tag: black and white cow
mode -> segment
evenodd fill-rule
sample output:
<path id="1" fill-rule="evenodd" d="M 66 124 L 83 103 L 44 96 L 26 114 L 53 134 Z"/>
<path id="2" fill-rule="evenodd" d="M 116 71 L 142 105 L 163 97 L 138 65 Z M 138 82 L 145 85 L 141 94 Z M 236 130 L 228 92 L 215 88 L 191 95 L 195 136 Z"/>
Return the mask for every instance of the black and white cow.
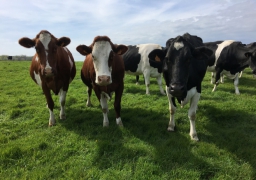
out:
<path id="1" fill-rule="evenodd" d="M 127 46 L 128 47 L 128 51 L 123 55 L 123 59 L 125 66 L 125 70 L 126 74 L 134 75 L 136 76 L 137 84 L 139 75 L 144 75 L 144 77 L 146 88 L 146 94 L 150 94 L 149 88 L 150 84 L 150 77 L 153 77 L 157 79 L 157 82 L 159 86 L 160 92 L 161 94 L 165 95 L 165 93 L 162 87 L 162 63 L 159 59 L 159 61 L 150 61 L 148 57 L 148 55 L 152 50 L 157 49 L 163 49 L 160 45 L 156 44 L 140 44 L 135 46 L 131 45 Z"/>
<path id="2" fill-rule="evenodd" d="M 199 101 L 201 92 L 201 84 L 206 72 L 208 64 L 208 60 L 213 51 L 203 46 L 202 39 L 199 37 L 191 35 L 187 33 L 182 36 L 178 36 L 175 38 L 169 39 L 166 44 L 167 49 L 167 53 L 161 50 L 155 50 L 150 53 L 149 56 L 150 59 L 156 59 L 158 56 L 163 62 L 163 74 L 166 84 L 166 88 L 167 96 L 169 101 L 170 119 L 167 131 L 174 131 L 175 124 L 174 117 L 176 110 L 175 97 L 178 101 L 182 107 L 190 101 L 190 107 L 188 113 L 188 117 L 190 121 L 190 135 L 192 140 L 198 141 L 195 125 L 197 105 Z"/>
<path id="3" fill-rule="evenodd" d="M 229 78 L 234 80 L 235 92 L 236 94 L 240 94 L 238 87 L 239 81 L 239 73 L 247 67 L 251 67 L 250 64 L 251 63 L 250 58 L 252 54 L 253 48 L 249 47 L 246 46 L 239 41 L 230 40 L 226 40 L 224 41 L 220 41 L 205 43 L 203 44 L 214 52 L 210 59 L 211 63 L 210 63 L 208 68 L 206 69 L 211 72 L 212 72 L 212 76 L 211 83 L 214 84 L 213 92 L 215 91 L 219 83 L 220 78 L 224 75 Z"/>

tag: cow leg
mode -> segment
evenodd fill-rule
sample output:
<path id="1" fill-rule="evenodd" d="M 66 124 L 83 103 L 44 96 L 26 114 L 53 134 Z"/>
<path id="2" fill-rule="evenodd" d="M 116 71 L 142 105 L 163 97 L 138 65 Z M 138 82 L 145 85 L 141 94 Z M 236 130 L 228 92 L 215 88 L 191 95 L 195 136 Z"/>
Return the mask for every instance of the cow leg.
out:
<path id="1" fill-rule="evenodd" d="M 89 87 L 88 85 L 87 89 L 87 93 L 88 97 L 87 95 L 88 98 L 86 104 L 87 107 L 91 107 L 92 106 L 91 101 L 91 99 L 92 87 Z"/>
<path id="2" fill-rule="evenodd" d="M 212 92 L 216 91 L 216 89 L 219 84 L 220 77 L 221 75 L 220 74 L 222 73 L 219 73 L 223 70 L 218 70 L 217 72 L 216 70 L 215 77 L 215 84 L 213 89 Z"/>
<path id="3" fill-rule="evenodd" d="M 46 84 L 42 83 L 42 87 L 44 94 L 46 98 L 47 104 L 49 111 L 50 115 L 49 120 L 49 126 L 51 126 L 55 125 L 55 119 L 53 111 L 54 105 L 54 104 L 50 91 L 46 86 Z"/>
<path id="4" fill-rule="evenodd" d="M 239 79 L 240 78 L 242 77 L 243 71 L 241 71 L 239 75 Z"/>
<path id="5" fill-rule="evenodd" d="M 60 107 L 61 107 L 60 112 L 60 119 L 66 119 L 65 110 L 65 104 L 67 91 L 63 91 L 63 89 L 60 89 L 59 95 Z"/>
<path id="6" fill-rule="evenodd" d="M 224 74 L 221 74 L 220 79 L 220 83 L 224 83 Z"/>
<path id="7" fill-rule="evenodd" d="M 197 134 L 195 126 L 196 114 L 196 113 L 198 102 L 200 98 L 200 93 L 196 93 L 191 99 L 190 103 L 190 107 L 188 113 L 188 117 L 190 121 L 190 135 L 192 140 L 197 141 L 199 140 Z"/>
<path id="8" fill-rule="evenodd" d="M 139 85 L 139 75 L 136 75 L 136 85 Z"/>
<path id="9" fill-rule="evenodd" d="M 150 89 L 149 91 L 150 81 L 150 72 L 148 71 L 144 71 L 143 73 L 145 81 L 146 89 L 146 94 L 149 95 L 150 95 Z"/>
<path id="10" fill-rule="evenodd" d="M 121 100 L 123 91 L 123 87 L 118 88 L 115 92 L 115 99 L 114 106 L 116 114 L 116 123 L 118 126 L 123 127 L 123 124 L 120 116 L 121 106 Z"/>
<path id="11" fill-rule="evenodd" d="M 157 78 L 157 82 L 160 90 L 160 92 L 162 95 L 166 95 L 162 87 L 162 77 L 160 74 Z"/>
<path id="12" fill-rule="evenodd" d="M 175 122 L 174 115 L 176 111 L 176 107 L 174 105 L 172 101 L 172 97 L 170 93 L 169 95 L 169 87 L 166 86 L 166 92 L 168 99 L 169 103 L 170 119 L 167 130 L 170 131 L 174 131 L 175 126 Z"/>
<path id="13" fill-rule="evenodd" d="M 240 95 L 239 88 L 238 90 L 239 78 L 239 73 L 237 73 L 234 79 L 234 80 L 235 94 Z"/>
<path id="14" fill-rule="evenodd" d="M 211 84 L 215 84 L 215 80 L 216 72 L 212 72 L 211 75 Z"/>
<path id="15" fill-rule="evenodd" d="M 102 94 L 101 92 L 100 99 L 100 103 L 102 108 L 103 118 L 103 127 L 107 127 L 109 126 L 108 113 L 109 109 L 108 111 L 108 106 L 107 101 L 109 98 L 107 94 L 103 92 Z"/>

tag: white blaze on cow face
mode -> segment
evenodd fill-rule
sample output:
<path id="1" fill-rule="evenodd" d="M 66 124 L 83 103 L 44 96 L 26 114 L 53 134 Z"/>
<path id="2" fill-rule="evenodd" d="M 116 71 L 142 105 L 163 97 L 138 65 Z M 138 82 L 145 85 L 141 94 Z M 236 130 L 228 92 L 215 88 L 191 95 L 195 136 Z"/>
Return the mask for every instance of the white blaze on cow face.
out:
<path id="1" fill-rule="evenodd" d="M 39 37 L 40 42 L 42 43 L 45 49 L 46 57 L 46 65 L 45 69 L 51 69 L 51 66 L 49 65 L 48 58 L 48 51 L 47 53 L 48 49 L 48 45 L 51 40 L 51 35 L 48 33 L 44 32 L 40 34 Z"/>
<path id="2" fill-rule="evenodd" d="M 112 82 L 111 73 L 112 69 L 113 68 L 108 66 L 109 57 L 110 53 L 112 50 L 111 44 L 107 41 L 96 41 L 93 47 L 92 54 L 93 62 L 96 74 L 96 78 L 95 83 L 99 84 L 100 85 L 104 85 L 111 84 Z M 102 82 L 104 83 L 99 82 L 99 78 L 102 77 L 109 79 L 106 81 L 108 82 Z"/>
<path id="3" fill-rule="evenodd" d="M 184 47 L 184 46 L 183 42 L 176 42 L 174 43 L 174 47 L 177 51 L 178 50 Z"/>

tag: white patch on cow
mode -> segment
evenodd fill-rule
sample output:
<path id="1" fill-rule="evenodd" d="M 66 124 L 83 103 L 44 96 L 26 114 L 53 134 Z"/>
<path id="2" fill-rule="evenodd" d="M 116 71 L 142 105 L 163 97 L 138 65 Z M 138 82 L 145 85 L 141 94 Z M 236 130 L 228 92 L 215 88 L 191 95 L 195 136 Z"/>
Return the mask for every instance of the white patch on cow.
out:
<path id="1" fill-rule="evenodd" d="M 191 99 L 197 92 L 196 87 L 193 87 L 193 88 L 188 91 L 187 90 L 187 95 L 185 99 L 182 101 L 181 102 L 181 107 L 183 108 Z"/>
<path id="2" fill-rule="evenodd" d="M 43 45 L 45 49 L 46 57 L 46 67 L 45 67 L 46 69 L 51 68 L 51 67 L 48 62 L 48 51 L 47 53 L 48 49 L 48 45 L 51 40 L 51 35 L 49 33 L 43 32 L 45 33 L 41 33 L 39 36 L 39 39 Z"/>
<path id="3" fill-rule="evenodd" d="M 42 84 L 41 79 L 39 74 L 37 74 L 34 70 L 34 77 L 38 85 L 41 87 Z"/>
<path id="4" fill-rule="evenodd" d="M 38 56 L 36 56 L 35 61 L 38 61 Z"/>
<path id="5" fill-rule="evenodd" d="M 214 66 L 216 66 L 217 61 L 220 56 L 221 53 L 224 48 L 228 46 L 234 42 L 234 40 L 226 40 L 224 41 L 220 44 L 218 44 L 218 47 L 216 51 L 215 52 L 215 62 Z"/>
<path id="6" fill-rule="evenodd" d="M 50 115 L 49 120 L 49 126 L 53 126 L 55 123 L 55 119 L 53 111 L 52 112 L 49 108 Z"/>
<path id="7" fill-rule="evenodd" d="M 178 50 L 184 47 L 184 46 L 183 42 L 176 42 L 174 43 L 174 47 L 177 51 Z"/>
<path id="8" fill-rule="evenodd" d="M 93 47 L 92 54 L 93 58 L 93 62 L 96 74 L 96 83 L 98 83 L 98 77 L 101 76 L 109 76 L 110 78 L 110 83 L 112 83 L 111 73 L 110 69 L 108 65 L 109 55 L 112 50 L 111 44 L 107 41 L 96 41 Z"/>

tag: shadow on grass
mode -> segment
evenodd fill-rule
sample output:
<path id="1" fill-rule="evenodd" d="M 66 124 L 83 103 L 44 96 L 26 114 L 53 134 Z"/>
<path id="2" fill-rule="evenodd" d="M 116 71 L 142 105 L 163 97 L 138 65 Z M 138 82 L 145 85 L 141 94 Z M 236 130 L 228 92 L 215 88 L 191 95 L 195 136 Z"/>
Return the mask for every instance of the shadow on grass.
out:
<path id="1" fill-rule="evenodd" d="M 67 129 L 87 138 L 88 139 L 97 142 L 96 155 L 93 159 L 93 164 L 103 171 L 110 168 L 116 168 L 117 164 L 123 169 L 128 163 L 134 171 L 140 170 L 153 175 L 160 176 L 164 173 L 169 174 L 175 174 L 182 177 L 182 173 L 188 173 L 187 176 L 191 176 L 191 173 L 200 173 L 200 179 L 208 179 L 213 177 L 218 172 L 218 168 L 214 167 L 205 161 L 192 154 L 192 148 L 196 148 L 198 144 L 191 141 L 189 135 L 189 123 L 187 119 L 186 124 L 186 132 L 182 133 L 182 128 L 178 129 L 174 133 L 167 132 L 167 128 L 169 117 L 169 113 L 166 117 L 165 113 L 155 111 L 148 109 L 122 108 L 122 112 L 121 117 L 125 128 L 119 128 L 115 123 L 115 118 L 114 109 L 111 108 L 108 116 L 110 121 L 110 125 L 107 129 L 102 127 L 102 121 L 103 119 L 100 107 L 92 108 L 85 108 L 85 110 L 68 109 L 67 112 L 72 118 L 60 124 Z M 146 165 L 154 165 L 154 169 L 151 169 Z M 178 123 L 177 121 L 177 127 L 179 127 Z"/>
<path id="2" fill-rule="evenodd" d="M 206 117 L 210 121 L 205 125 L 205 129 L 210 132 L 213 136 L 208 136 L 204 134 L 201 134 L 201 140 L 211 143 L 213 143 L 221 149 L 228 150 L 231 154 L 235 154 L 237 158 L 237 164 L 246 162 L 250 164 L 253 169 L 253 177 L 256 177 L 256 153 L 255 148 L 256 140 L 255 135 L 256 137 L 255 128 L 256 128 L 255 123 L 256 115 L 239 109 L 233 109 L 233 107 L 226 107 L 225 110 L 219 109 L 213 106 L 209 105 L 204 105 L 204 107 L 198 111 L 198 115 Z"/>

